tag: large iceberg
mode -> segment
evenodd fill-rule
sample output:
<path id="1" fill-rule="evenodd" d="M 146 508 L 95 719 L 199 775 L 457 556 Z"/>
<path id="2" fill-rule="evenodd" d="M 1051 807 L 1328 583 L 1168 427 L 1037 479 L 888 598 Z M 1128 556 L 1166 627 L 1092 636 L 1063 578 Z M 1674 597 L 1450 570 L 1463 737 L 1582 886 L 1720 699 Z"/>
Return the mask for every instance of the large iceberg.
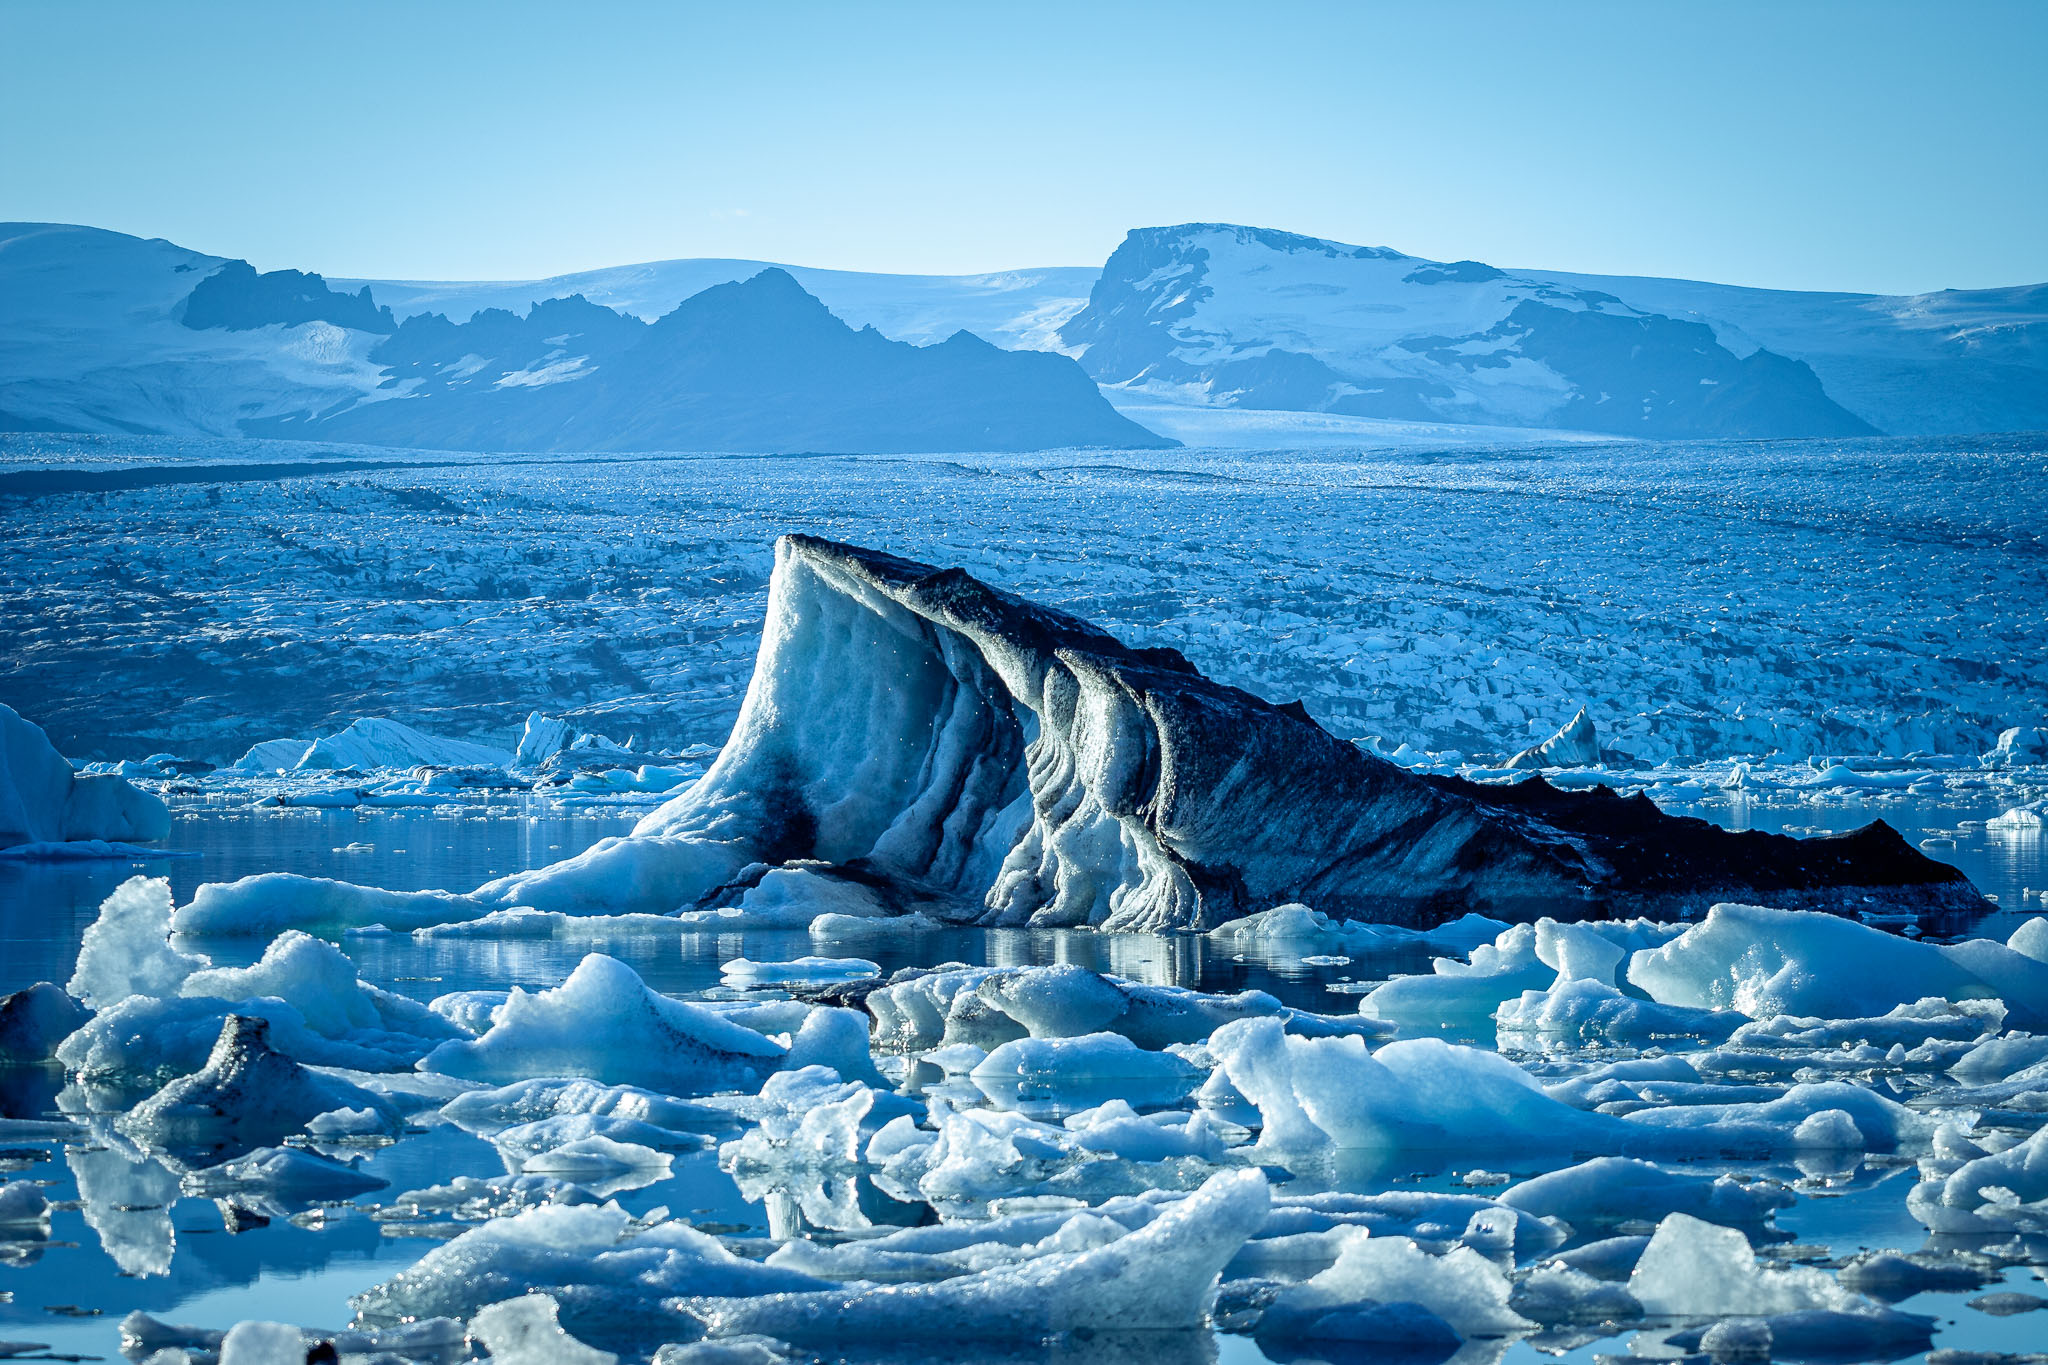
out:
<path id="1" fill-rule="evenodd" d="M 469 898 L 415 897 L 405 913 L 463 919 L 509 905 L 582 913 L 733 907 L 780 865 L 808 859 L 859 874 L 906 911 L 926 906 L 987 925 L 1090 926 L 1116 930 L 1203 928 L 1279 904 L 1304 901 L 1332 915 L 1428 926 L 1473 910 L 1506 918 L 1605 918 L 1622 909 L 1671 915 L 1735 897 L 1844 911 L 1876 902 L 1926 915 L 1981 913 L 1988 906 L 1957 870 L 1926 858 L 1880 821 L 1848 835 L 1806 841 L 1664 815 L 1647 797 L 1559 790 L 1536 778 L 1508 787 L 1411 773 L 1331 736 L 1298 705 L 1278 706 L 1201 676 L 1176 650 L 1130 648 L 1089 623 L 989 587 L 969 576 L 810 536 L 780 539 L 756 669 L 729 742 L 699 782 L 642 820 L 630 838 L 609 839 L 565 863 L 492 881 Z M 212 887 L 179 920 L 188 932 L 233 928 L 254 895 Z"/>
<path id="2" fill-rule="evenodd" d="M 158 798 L 114 774 L 77 775 L 39 727 L 0 703 L 0 848 L 94 840 L 120 842 L 160 840 L 169 834 L 171 823 L 168 807 Z"/>

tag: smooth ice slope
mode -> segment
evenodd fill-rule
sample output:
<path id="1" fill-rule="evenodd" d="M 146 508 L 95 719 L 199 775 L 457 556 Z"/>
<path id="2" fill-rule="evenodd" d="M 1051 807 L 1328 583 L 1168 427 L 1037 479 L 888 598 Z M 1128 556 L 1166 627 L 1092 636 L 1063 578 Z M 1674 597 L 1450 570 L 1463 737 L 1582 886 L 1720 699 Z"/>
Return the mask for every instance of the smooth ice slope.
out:
<path id="1" fill-rule="evenodd" d="M 162 800 L 114 774 L 77 775 L 39 727 L 0 703 L 0 848 L 91 840 L 130 842 L 163 839 L 170 831 L 170 814 Z"/>

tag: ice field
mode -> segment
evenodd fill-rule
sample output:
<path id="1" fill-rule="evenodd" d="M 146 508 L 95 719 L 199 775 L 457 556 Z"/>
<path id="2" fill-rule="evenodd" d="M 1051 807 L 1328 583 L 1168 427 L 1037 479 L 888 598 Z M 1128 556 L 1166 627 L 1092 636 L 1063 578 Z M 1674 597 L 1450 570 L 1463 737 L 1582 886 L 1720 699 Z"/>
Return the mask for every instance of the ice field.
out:
<path id="1" fill-rule="evenodd" d="M 81 762 L 64 817 L 0 853 L 0 1283 L 0 1342 L 163 1364 L 295 1360 L 322 1340 L 339 1360 L 749 1362 L 832 1360 L 1315 1361 L 1898 1360 L 2007 1365 L 2048 1345 L 2048 623 L 2048 448 L 2033 440 L 1200 452 L 1110 457 L 482 459 L 270 444 L 0 436 L 0 697 Z M 1279 703 L 1406 770 L 1492 782 L 1584 708 L 1598 738 L 1536 756 L 1559 787 L 1605 786 L 1726 827 L 1819 835 L 1883 819 L 1984 893 L 1980 920 L 1951 936 L 1873 903 L 1855 918 L 1730 904 L 1677 918 L 1507 924 L 1475 915 L 1419 930 L 1292 905 L 1167 934 L 972 923 L 795 861 L 698 910 L 670 903 L 646 862 L 607 905 L 556 897 L 522 875 L 660 821 L 721 763 L 760 648 L 777 534 L 848 540 L 968 572 Z M 13 782 L 34 746 L 9 739 Z"/>

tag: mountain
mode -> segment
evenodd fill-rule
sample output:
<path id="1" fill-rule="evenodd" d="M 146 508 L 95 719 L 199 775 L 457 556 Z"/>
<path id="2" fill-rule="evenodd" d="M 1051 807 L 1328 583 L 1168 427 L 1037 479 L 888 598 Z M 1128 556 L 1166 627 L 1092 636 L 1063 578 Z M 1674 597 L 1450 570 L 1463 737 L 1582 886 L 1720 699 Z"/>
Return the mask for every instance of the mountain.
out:
<path id="1" fill-rule="evenodd" d="M 1112 255 L 1084 307 L 1062 324 L 1057 338 L 1099 382 L 1127 393 L 1235 408 L 1332 413 L 1371 418 L 1571 429 L 1651 438 L 1959 433 L 2048 427 L 2048 286 L 1899 297 L 1753 290 L 1689 282 L 1502 270 L 1476 261 L 1436 262 L 1395 251 L 1236 225 L 1190 224 L 1133 230 Z"/>
<path id="2" fill-rule="evenodd" d="M 1447 262 L 1252 227 L 1194 224 L 1133 230 L 1101 270 L 1063 267 L 964 277 L 869 275 L 731 260 L 671 260 L 522 282 L 328 281 L 81 226 L 0 223 L 0 429 L 310 437 L 480 448 L 737 444 L 735 448 L 927 449 L 1159 443 L 1149 426 L 1201 443 L 1248 445 L 1447 443 L 1525 439 L 1931 435 L 2048 429 L 2048 285 L 1898 296 L 1759 290 L 1692 281 L 1584 275 Z M 777 282 L 737 296 L 790 330 L 782 354 L 715 302 L 681 306 L 775 271 Z M 727 350 L 746 338 L 747 372 L 692 347 Z M 1087 397 L 1091 377 L 1115 411 Z M 784 280 L 818 306 L 799 306 Z"/>
<path id="3" fill-rule="evenodd" d="M 816 269 L 772 261 L 701 258 L 643 263 L 524 281 L 460 282 L 350 279 L 333 282 L 341 290 L 367 288 L 401 320 L 418 313 L 439 312 L 459 321 L 487 308 L 518 312 L 538 301 L 576 296 L 649 322 L 673 310 L 682 300 L 714 286 L 749 279 L 772 267 L 784 270 L 836 315 L 857 327 L 871 325 L 890 338 L 924 345 L 942 341 L 962 329 L 1006 349 L 1049 349 L 1056 328 L 1083 306 L 1100 271 L 1096 266 L 1037 268 L 964 276 L 913 276 Z"/>
<path id="4" fill-rule="evenodd" d="M 540 300 L 525 315 L 489 308 L 459 323 L 434 313 L 395 318 L 368 287 L 336 289 L 316 273 L 256 271 L 247 264 L 110 232 L 60 225 L 0 224 L 0 429 L 290 437 L 477 450 L 824 450 L 858 452 L 1037 449 L 1064 446 L 1158 447 L 1174 445 L 1117 413 L 1071 358 L 1047 352 L 1002 350 L 962 331 L 922 348 L 845 324 L 786 273 L 774 268 L 694 294 L 654 324 L 577 297 Z"/>
<path id="5" fill-rule="evenodd" d="M 1004 351 L 962 330 L 937 345 L 918 347 L 844 324 L 785 271 L 770 268 L 744 282 L 715 285 L 649 325 L 578 297 L 536 304 L 527 317 L 489 309 L 458 325 L 436 314 L 412 316 L 368 356 L 387 370 L 399 396 L 293 421 L 244 424 L 255 435 L 307 435 L 377 444 L 487 450 L 820 450 L 866 452 L 1042 449 L 1066 446 L 1152 448 L 1173 445 L 1116 413 L 1071 358 L 1049 352 Z"/>

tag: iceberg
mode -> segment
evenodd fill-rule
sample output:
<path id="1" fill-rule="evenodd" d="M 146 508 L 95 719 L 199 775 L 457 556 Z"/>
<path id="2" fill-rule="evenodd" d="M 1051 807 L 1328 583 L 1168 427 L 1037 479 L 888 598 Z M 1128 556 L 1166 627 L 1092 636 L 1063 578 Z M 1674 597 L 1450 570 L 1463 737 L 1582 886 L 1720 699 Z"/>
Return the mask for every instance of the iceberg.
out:
<path id="1" fill-rule="evenodd" d="M 40 982 L 0 998 L 0 1065 L 35 1063 L 51 1059 L 61 1042 L 90 1020 L 90 1011 L 66 991 L 49 982 Z"/>
<path id="2" fill-rule="evenodd" d="M 1957 870 L 1926 858 L 1880 821 L 1846 836 L 1801 840 L 1665 815 L 1643 794 L 1624 799 L 1604 786 L 1564 792 L 1535 777 L 1508 787 L 1409 772 L 1329 734 L 1296 705 L 1278 706 L 1206 678 L 1173 649 L 1132 649 L 1091 624 L 989 587 L 968 575 L 806 535 L 780 538 L 757 663 L 730 738 L 702 778 L 619 837 L 556 865 L 499 879 L 462 898 L 413 896 L 396 909 L 414 925 L 516 906 L 578 914 L 730 910 L 774 868 L 821 863 L 930 900 L 949 917 L 987 925 L 1090 926 L 1110 930 L 1207 929 L 1257 910 L 1299 901 L 1333 916 L 1428 928 L 1471 911 L 1513 921 L 1547 912 L 1568 919 L 1683 912 L 1737 897 L 1849 912 L 1873 904 L 1934 919 L 1981 915 L 1988 905 Z M 185 932 L 233 931 L 252 895 L 204 888 L 178 921 Z M 359 905 L 326 921 L 398 924 Z"/>
<path id="3" fill-rule="evenodd" d="M 271 774 L 295 768 L 308 749 L 310 741 L 294 738 L 280 738 L 253 743 L 237 761 L 228 767 L 229 771 L 250 776 Z"/>
<path id="4" fill-rule="evenodd" d="M 118 1128 L 160 1147 L 203 1147 L 234 1143 L 273 1143 L 304 1128 L 312 1119 L 338 1109 L 369 1109 L 395 1123 L 396 1114 L 387 1099 L 350 1083 L 315 1073 L 271 1049 L 267 1042 L 269 1023 L 261 1019 L 231 1014 L 225 1022 L 204 1068 L 167 1084 L 118 1120 Z"/>
<path id="5" fill-rule="evenodd" d="M 1519 752 L 1509 758 L 1503 766 L 1509 770 L 1596 766 L 1601 760 L 1598 739 L 1594 725 L 1586 709 L 1582 707 L 1561 729 L 1539 744 Z"/>
<path id="6" fill-rule="evenodd" d="M 1990 939 L 1938 945 L 1898 936 L 1846 919 L 1750 905 L 1718 904 L 1705 919 L 1665 945 L 1634 952 L 1627 968 L 1627 981 L 1661 1003 L 1705 1009 L 1735 1009 L 1753 1018 L 1789 1015 L 1841 1019 L 1874 1016 L 1936 996 L 1955 1001 L 2002 999 L 2011 1025 L 2028 1028 L 2048 1027 L 2048 963 Z M 2013 938 L 2024 943 L 2025 926 Z"/>
<path id="7" fill-rule="evenodd" d="M 39 727 L 0 703 L 0 848 L 96 840 L 112 843 L 146 842 L 164 839 L 171 831 L 170 811 L 162 800 L 115 774 L 78 775 Z"/>
<path id="8" fill-rule="evenodd" d="M 782 1062 L 786 1048 L 709 1010 L 652 992 L 631 968 L 609 956 L 588 954 L 560 986 L 534 993 L 514 988 L 508 1000 L 493 1012 L 491 1027 L 476 1039 L 444 1042 L 419 1061 L 420 1070 L 500 1085 L 537 1077 L 583 1077 L 610 1085 L 634 1085 L 680 1096 L 743 1088 L 751 1091 Z"/>
<path id="9" fill-rule="evenodd" d="M 360 718 L 339 733 L 317 739 L 303 750 L 291 767 L 297 771 L 410 768 L 422 766 L 449 767 L 484 766 L 503 769 L 513 763 L 513 754 L 492 746 L 434 736 L 387 718 Z"/>

